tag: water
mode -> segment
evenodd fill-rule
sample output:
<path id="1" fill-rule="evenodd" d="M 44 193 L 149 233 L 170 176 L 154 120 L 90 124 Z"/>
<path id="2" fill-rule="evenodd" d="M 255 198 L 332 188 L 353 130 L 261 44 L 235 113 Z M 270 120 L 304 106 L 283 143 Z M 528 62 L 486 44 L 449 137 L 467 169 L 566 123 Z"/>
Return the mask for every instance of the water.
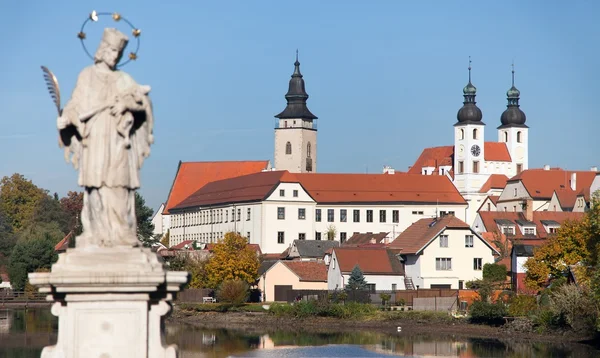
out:
<path id="1" fill-rule="evenodd" d="M 481 339 L 426 334 L 412 335 L 404 333 L 393 335 L 372 332 L 320 333 L 292 332 L 279 331 L 273 332 L 262 331 L 258 328 L 251 331 L 199 329 L 182 325 L 171 324 L 166 327 L 167 343 L 175 343 L 180 347 L 180 358 L 261 357 L 281 357 L 285 358 L 312 357 L 417 357 L 428 356 L 451 357 L 579 357 L 583 358 L 600 356 L 600 351 L 581 344 L 551 344 L 544 342 L 513 342 L 509 340 Z M 22 358 L 39 357 L 43 347 L 52 344 L 56 341 L 57 319 L 50 314 L 49 309 L 5 310 L 0 309 L 0 358 Z"/>

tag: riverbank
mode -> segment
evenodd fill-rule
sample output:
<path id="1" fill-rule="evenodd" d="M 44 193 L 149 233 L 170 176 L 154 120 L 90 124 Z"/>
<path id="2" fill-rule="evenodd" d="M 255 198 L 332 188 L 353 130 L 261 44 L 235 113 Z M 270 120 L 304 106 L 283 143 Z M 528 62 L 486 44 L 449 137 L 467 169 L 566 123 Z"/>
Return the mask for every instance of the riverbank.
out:
<path id="1" fill-rule="evenodd" d="M 518 325 L 511 324 L 498 327 L 472 324 L 465 319 L 454 318 L 444 313 L 428 312 L 382 312 L 374 317 L 354 319 L 344 319 L 325 317 L 308 317 L 304 318 L 280 317 L 264 312 L 200 312 L 175 306 L 172 314 L 167 320 L 173 323 L 184 323 L 200 328 L 215 329 L 242 330 L 246 332 L 264 333 L 271 331 L 279 331 L 320 333 L 369 331 L 394 335 L 410 335 L 433 334 L 457 337 L 544 342 L 561 343 L 582 343 L 589 340 L 593 337 L 583 337 L 570 331 L 546 333 L 525 332 L 518 330 Z"/>

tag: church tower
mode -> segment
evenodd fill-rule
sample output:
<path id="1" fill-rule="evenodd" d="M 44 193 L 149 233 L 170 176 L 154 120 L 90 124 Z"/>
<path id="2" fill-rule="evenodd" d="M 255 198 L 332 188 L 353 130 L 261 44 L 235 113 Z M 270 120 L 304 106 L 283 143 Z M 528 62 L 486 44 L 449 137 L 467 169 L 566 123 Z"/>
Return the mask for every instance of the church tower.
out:
<path id="1" fill-rule="evenodd" d="M 476 88 L 471 82 L 471 61 L 469 58 L 469 81 L 463 90 L 464 101 L 463 106 L 457 113 L 457 123 L 453 126 L 455 127 L 454 156 L 454 184 L 461 193 L 477 192 L 484 183 L 487 176 L 484 171 L 484 131 L 485 125 L 482 121 L 482 112 L 476 105 L 475 99 L 476 95 Z"/>
<path id="2" fill-rule="evenodd" d="M 501 115 L 501 124 L 498 129 L 499 142 L 505 142 L 511 156 L 513 164 L 511 175 L 515 175 L 528 168 L 528 126 L 525 125 L 526 119 L 526 115 L 519 107 L 520 91 L 514 86 L 514 65 L 513 63 L 512 74 L 512 86 L 507 92 L 507 97 L 508 101 L 507 108 Z"/>
<path id="3" fill-rule="evenodd" d="M 293 173 L 317 172 L 317 125 L 316 121 L 317 117 L 311 113 L 307 106 L 306 102 L 309 97 L 305 90 L 305 83 L 302 75 L 300 71 L 300 64 L 298 60 L 298 52 L 296 52 L 296 60 L 294 64 L 295 68 L 293 73 L 289 82 L 289 88 L 285 97 L 287 101 L 287 106 L 282 112 L 276 115 L 275 133 L 274 166 L 276 170 L 287 170 Z"/>

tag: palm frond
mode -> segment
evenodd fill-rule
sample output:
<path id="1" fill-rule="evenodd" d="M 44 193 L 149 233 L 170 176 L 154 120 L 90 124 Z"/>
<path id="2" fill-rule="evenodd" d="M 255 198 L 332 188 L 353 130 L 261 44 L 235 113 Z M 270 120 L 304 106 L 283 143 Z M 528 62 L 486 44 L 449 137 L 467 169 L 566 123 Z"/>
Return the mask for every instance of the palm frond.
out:
<path id="1" fill-rule="evenodd" d="M 59 115 L 63 114 L 62 113 L 61 104 L 60 91 L 57 79 L 55 75 L 45 66 L 40 66 L 43 71 L 43 75 L 50 95 L 55 104 Z"/>

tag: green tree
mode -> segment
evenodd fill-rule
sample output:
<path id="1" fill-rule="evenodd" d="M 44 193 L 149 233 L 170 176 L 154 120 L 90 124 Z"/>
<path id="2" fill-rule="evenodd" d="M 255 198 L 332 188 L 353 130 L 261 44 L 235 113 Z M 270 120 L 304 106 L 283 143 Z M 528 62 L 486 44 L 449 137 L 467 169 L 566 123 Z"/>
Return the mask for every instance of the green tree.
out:
<path id="1" fill-rule="evenodd" d="M 326 238 L 327 236 L 327 240 L 335 240 L 337 234 L 337 230 L 335 226 L 334 225 L 330 225 L 327 227 L 327 231 L 325 233 Z"/>
<path id="2" fill-rule="evenodd" d="M 16 235 L 13 233 L 12 228 L 9 224 L 5 214 L 0 209 L 0 267 L 6 266 L 7 264 L 13 248 L 16 243 Z"/>
<path id="3" fill-rule="evenodd" d="M 213 246 L 213 253 L 205 267 L 206 273 L 206 286 L 212 288 L 217 289 L 224 280 L 241 280 L 251 285 L 255 283 L 258 277 L 259 259 L 255 251 L 248 246 L 248 240 L 244 237 L 233 232 L 228 232 L 223 239 Z"/>
<path id="4" fill-rule="evenodd" d="M 9 177 L 5 177 L 0 180 L 0 211 L 4 212 L 13 231 L 17 233 L 29 224 L 40 201 L 48 195 L 46 191 L 38 187 L 28 180 L 21 174 L 16 173 Z"/>
<path id="5" fill-rule="evenodd" d="M 347 283 L 345 287 L 346 290 L 366 290 L 367 288 L 367 283 L 364 277 L 363 273 L 358 264 L 356 264 L 353 269 Z"/>
<path id="6" fill-rule="evenodd" d="M 23 230 L 30 226 L 40 224 L 48 224 L 53 223 L 58 226 L 63 234 L 67 234 L 69 231 L 69 219 L 67 215 L 60 205 L 60 201 L 49 195 L 45 195 L 38 203 L 35 209 L 30 222 Z"/>
<path id="7" fill-rule="evenodd" d="M 137 223 L 137 231 L 138 239 L 142 242 L 144 246 L 148 247 L 159 241 L 154 235 L 154 225 L 152 222 L 153 210 L 145 205 L 145 201 L 143 197 L 137 192 L 135 194 L 135 208 Z"/>
<path id="8" fill-rule="evenodd" d="M 486 263 L 483 267 L 482 275 L 484 280 L 489 280 L 495 282 L 502 283 L 506 281 L 507 271 L 506 265 L 502 265 L 494 263 Z"/>
<path id="9" fill-rule="evenodd" d="M 54 250 L 55 240 L 49 233 L 39 238 L 29 240 L 25 239 L 19 239 L 12 252 L 8 271 L 9 273 L 11 284 L 15 290 L 23 290 L 27 282 L 27 276 L 28 272 L 33 272 L 40 269 L 49 269 L 56 260 L 57 256 Z"/>

